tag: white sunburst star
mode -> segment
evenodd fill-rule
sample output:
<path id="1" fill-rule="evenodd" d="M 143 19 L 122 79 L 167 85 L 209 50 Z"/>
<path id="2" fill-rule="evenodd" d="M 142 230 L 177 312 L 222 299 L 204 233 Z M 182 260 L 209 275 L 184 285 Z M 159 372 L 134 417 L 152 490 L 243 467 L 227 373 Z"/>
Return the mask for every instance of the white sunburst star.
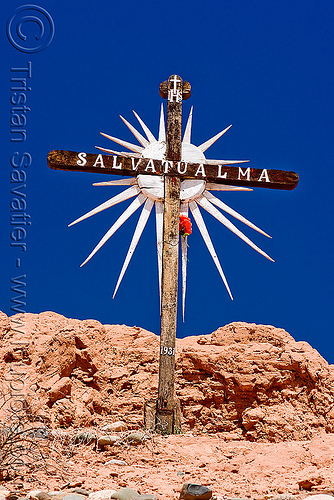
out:
<path id="1" fill-rule="evenodd" d="M 163 176 L 140 174 L 136 177 L 95 183 L 94 186 L 129 186 L 127 189 L 98 206 L 69 224 L 71 226 L 99 212 L 128 199 L 136 197 L 98 243 L 81 266 L 87 263 L 104 244 L 139 207 L 143 205 L 142 211 L 138 221 L 122 268 L 113 294 L 114 298 L 152 210 L 155 205 L 158 266 L 160 300 L 161 294 L 163 227 L 163 217 L 164 181 Z M 188 179 L 181 181 L 180 200 L 180 215 L 188 216 L 189 209 L 230 296 L 233 301 L 232 294 L 201 213 L 199 207 L 204 209 L 260 254 L 272 261 L 274 260 L 257 246 L 234 225 L 218 208 L 262 234 L 270 238 L 269 235 L 216 197 L 209 191 L 252 191 L 252 189 L 206 182 L 205 180 Z M 134 110 L 133 112 L 145 134 L 146 138 L 132 125 L 125 118 L 119 116 L 141 145 L 133 144 L 109 135 L 101 133 L 105 137 L 126 148 L 132 152 L 121 152 L 96 146 L 100 150 L 114 155 L 161 160 L 165 160 L 166 144 L 166 137 L 163 103 L 161 107 L 158 140 Z M 182 142 L 181 161 L 192 163 L 202 163 L 216 165 L 229 165 L 246 162 L 249 160 L 220 160 L 206 159 L 204 152 L 232 126 L 227 127 L 210 139 L 198 146 L 191 143 L 191 135 L 193 107 L 191 107 Z M 187 271 L 187 245 L 186 238 L 181 238 L 182 260 L 182 310 L 184 321 Z"/>

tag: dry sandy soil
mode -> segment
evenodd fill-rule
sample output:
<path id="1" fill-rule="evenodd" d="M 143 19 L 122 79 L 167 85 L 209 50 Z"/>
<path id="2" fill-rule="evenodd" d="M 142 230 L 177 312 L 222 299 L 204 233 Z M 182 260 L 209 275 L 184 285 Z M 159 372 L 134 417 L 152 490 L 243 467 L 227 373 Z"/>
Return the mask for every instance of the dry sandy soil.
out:
<path id="1" fill-rule="evenodd" d="M 309 492 L 334 494 L 334 435 L 322 433 L 308 441 L 295 441 L 276 443 L 252 443 L 245 441 L 226 441 L 219 435 L 201 435 L 193 436 L 188 432 L 183 435 L 156 436 L 137 446 L 115 446 L 108 451 L 96 452 L 93 445 L 77 447 L 73 456 L 59 461 L 63 466 L 64 470 L 50 468 L 48 473 L 43 470 L 32 475 L 26 474 L 13 481 L 1 483 L 8 489 L 18 489 L 21 483 L 25 492 L 38 489 L 45 491 L 58 490 L 69 482 L 71 486 L 79 486 L 92 491 L 107 489 L 116 490 L 127 485 L 141 493 L 153 493 L 160 499 L 177 499 L 184 481 L 210 486 L 215 496 L 227 498 L 245 497 L 257 499 L 268 498 L 281 494 L 290 494 L 299 499 L 305 498 Z M 113 459 L 124 460 L 128 465 L 107 464 Z M 27 477 L 33 481 L 27 483 Z"/>

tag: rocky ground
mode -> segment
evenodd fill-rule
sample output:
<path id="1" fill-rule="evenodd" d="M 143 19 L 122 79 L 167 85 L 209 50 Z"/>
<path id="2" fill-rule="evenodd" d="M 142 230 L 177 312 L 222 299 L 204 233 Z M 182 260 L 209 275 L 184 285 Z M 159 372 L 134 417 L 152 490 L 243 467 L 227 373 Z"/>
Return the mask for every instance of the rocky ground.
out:
<path id="1" fill-rule="evenodd" d="M 322 433 L 308 441 L 295 441 L 276 443 L 259 443 L 242 440 L 227 441 L 219 434 L 193 436 L 188 432 L 183 435 L 156 436 L 136 445 L 113 445 L 102 451 L 97 452 L 94 444 L 77 446 L 72 456 L 60 458 L 57 466 L 51 465 L 50 469 L 15 477 L 15 480 L 2 482 L 3 486 L 24 496 L 32 490 L 71 492 L 71 487 L 80 487 L 92 492 L 103 490 L 117 490 L 123 487 L 129 487 L 142 494 L 155 494 L 158 499 L 177 499 L 184 482 L 190 482 L 208 486 L 216 497 L 225 498 L 243 498 L 266 499 L 285 493 L 301 500 L 311 493 L 325 493 L 334 495 L 334 435 Z"/>
<path id="2" fill-rule="evenodd" d="M 268 498 L 287 493 L 299 499 L 316 492 L 334 494 L 334 366 L 329 364 L 306 342 L 297 342 L 285 331 L 271 326 L 240 323 L 232 323 L 208 335 L 178 339 L 177 344 L 176 375 L 176 393 L 181 405 L 181 434 L 162 436 L 144 428 L 142 404 L 155 398 L 158 379 L 159 337 L 140 328 L 121 325 L 102 325 L 94 320 L 81 321 L 67 318 L 52 312 L 11 316 L 0 313 L 0 387 L 2 394 L 2 404 L 0 409 L 2 454 L 9 448 L 9 436 L 22 434 L 25 440 L 26 465 L 15 461 L 4 471 L 2 485 L 9 491 L 17 491 L 22 498 L 31 490 L 62 491 L 62 496 L 79 486 L 90 492 L 130 487 L 141 493 L 154 494 L 159 499 L 177 499 L 184 482 L 198 483 L 209 487 L 217 498 Z M 15 427 L 18 415 L 21 419 L 21 428 Z M 117 421 L 124 421 L 120 427 L 115 426 Z"/>

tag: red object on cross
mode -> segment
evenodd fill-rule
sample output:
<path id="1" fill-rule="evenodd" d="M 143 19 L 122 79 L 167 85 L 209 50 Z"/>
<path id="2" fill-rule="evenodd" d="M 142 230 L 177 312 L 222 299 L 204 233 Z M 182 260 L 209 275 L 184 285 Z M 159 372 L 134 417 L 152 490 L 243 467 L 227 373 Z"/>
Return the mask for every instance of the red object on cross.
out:
<path id="1" fill-rule="evenodd" d="M 180 235 L 185 236 L 187 236 L 191 234 L 192 230 L 192 226 L 189 217 L 181 215 L 180 218 L 179 225 L 179 229 Z"/>

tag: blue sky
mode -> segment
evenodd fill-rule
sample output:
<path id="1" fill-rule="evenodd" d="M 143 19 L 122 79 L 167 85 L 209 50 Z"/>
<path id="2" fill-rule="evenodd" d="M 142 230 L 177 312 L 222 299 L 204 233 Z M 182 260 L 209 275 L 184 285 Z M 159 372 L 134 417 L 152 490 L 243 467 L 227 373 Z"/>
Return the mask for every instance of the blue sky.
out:
<path id="1" fill-rule="evenodd" d="M 86 173 L 53 171 L 46 166 L 46 155 L 52 149 L 95 152 L 95 145 L 114 147 L 98 133 L 103 132 L 133 142 L 133 136 L 120 119 L 119 113 L 136 126 L 132 110 L 136 110 L 153 132 L 157 135 L 160 107 L 159 84 L 175 72 L 192 84 L 192 97 L 183 104 L 184 123 L 192 104 L 194 108 L 192 142 L 198 145 L 232 123 L 233 127 L 206 152 L 207 158 L 250 159 L 251 167 L 293 170 L 300 175 L 299 186 L 292 192 L 260 189 L 247 193 L 219 193 L 220 198 L 272 236 L 272 241 L 237 222 L 240 229 L 276 261 L 271 264 L 205 212 L 204 217 L 234 297 L 231 302 L 197 228 L 189 238 L 188 286 L 185 324 L 179 315 L 177 337 L 204 334 L 235 320 L 283 327 L 297 340 L 307 341 L 330 362 L 334 364 L 333 318 L 332 222 L 333 204 L 332 189 L 334 4 L 332 0 L 312 1 L 303 0 L 270 2 L 262 0 L 155 2 L 72 2 L 43 0 L 37 4 L 51 14 L 55 28 L 54 38 L 44 50 L 32 53 L 22 52 L 9 43 L 4 20 L 2 29 L 1 126 L 2 147 L 1 192 L 1 228 L 2 236 L 1 309 L 10 315 L 14 292 L 10 290 L 12 278 L 26 275 L 26 311 L 35 313 L 51 310 L 72 318 L 93 318 L 105 323 L 137 325 L 159 334 L 160 324 L 154 218 L 152 214 L 115 299 L 111 297 L 139 215 L 134 215 L 82 269 L 80 264 L 129 203 L 124 202 L 70 228 L 67 224 L 120 191 L 117 187 L 93 187 L 91 183 L 111 179 L 106 176 Z M 13 198 L 10 160 L 15 153 L 31 155 L 32 164 L 23 168 L 26 173 L 24 192 L 31 223 L 26 229 L 26 251 L 11 245 L 10 204 Z M 10 126 L 13 68 L 25 68 L 30 60 L 32 71 L 26 94 L 26 141 L 13 143 Z M 10 19 L 23 3 L 5 0 L 2 4 L 2 20 Z M 36 35 L 37 24 L 25 23 L 25 33 L 29 40 Z"/>

